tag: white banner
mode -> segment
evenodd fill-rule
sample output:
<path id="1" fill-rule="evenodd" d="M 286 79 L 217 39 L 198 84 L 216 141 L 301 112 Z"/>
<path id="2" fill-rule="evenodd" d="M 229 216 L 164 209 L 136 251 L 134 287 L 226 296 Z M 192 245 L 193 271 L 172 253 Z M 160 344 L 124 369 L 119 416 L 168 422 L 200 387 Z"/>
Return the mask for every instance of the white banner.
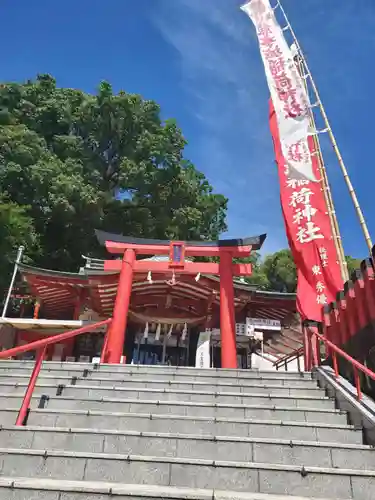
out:
<path id="1" fill-rule="evenodd" d="M 196 353 L 196 368 L 210 368 L 210 345 L 211 331 L 200 332 L 199 336 Z"/>
<path id="2" fill-rule="evenodd" d="M 255 26 L 269 89 L 276 113 L 281 144 L 285 161 L 286 173 L 292 178 L 303 180 L 317 181 L 314 174 L 308 140 L 308 135 L 312 133 L 310 124 L 309 101 L 305 90 L 304 83 L 296 67 L 291 50 L 286 41 L 281 28 L 277 21 L 269 0 L 252 0 L 241 8 L 250 18 Z"/>

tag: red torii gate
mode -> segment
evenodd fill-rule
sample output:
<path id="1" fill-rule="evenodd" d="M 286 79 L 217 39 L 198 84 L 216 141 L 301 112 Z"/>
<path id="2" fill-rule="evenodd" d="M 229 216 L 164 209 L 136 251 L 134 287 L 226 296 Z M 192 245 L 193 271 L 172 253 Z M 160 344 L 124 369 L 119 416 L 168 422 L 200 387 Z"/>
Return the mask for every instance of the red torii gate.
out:
<path id="1" fill-rule="evenodd" d="M 239 264 L 233 263 L 233 257 L 246 257 L 250 255 L 250 251 L 260 249 L 267 235 L 239 240 L 221 240 L 214 242 L 192 242 L 153 240 L 126 237 L 101 231 L 96 231 L 97 238 L 101 244 L 105 246 L 109 253 L 123 255 L 122 260 L 105 260 L 104 271 L 116 271 L 120 273 L 113 313 L 113 319 L 109 328 L 107 340 L 102 359 L 109 363 L 119 363 L 122 355 L 125 338 L 129 306 L 134 272 L 174 273 L 198 275 L 200 273 L 220 276 L 220 319 L 221 341 L 221 360 L 222 368 L 237 368 L 233 276 L 250 276 L 252 271 L 251 264 Z M 199 257 L 219 257 L 219 263 L 202 263 L 186 261 L 184 257 Z M 169 261 L 136 260 L 138 255 L 169 255 Z"/>

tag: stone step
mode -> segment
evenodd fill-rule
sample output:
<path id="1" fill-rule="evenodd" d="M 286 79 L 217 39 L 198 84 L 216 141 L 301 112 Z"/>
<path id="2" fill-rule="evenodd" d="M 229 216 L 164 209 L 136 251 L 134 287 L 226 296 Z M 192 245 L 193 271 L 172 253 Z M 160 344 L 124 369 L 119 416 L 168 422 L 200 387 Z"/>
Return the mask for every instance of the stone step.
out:
<path id="1" fill-rule="evenodd" d="M 232 379 L 228 382 L 218 379 L 214 379 L 209 383 L 200 380 L 194 381 L 185 380 L 182 376 L 180 380 L 169 379 L 165 376 L 159 380 L 154 380 L 152 377 L 145 374 L 140 378 L 135 377 L 131 374 L 116 374 L 111 376 L 95 371 L 90 371 L 84 377 L 82 371 L 79 372 L 79 376 L 67 376 L 66 372 L 62 372 L 64 375 L 54 375 L 42 370 L 38 378 L 38 383 L 45 383 L 69 385 L 72 381 L 77 384 L 85 384 L 88 380 L 91 385 L 99 386 L 112 385 L 139 388 L 164 388 L 168 387 L 178 389 L 199 390 L 208 391 L 216 389 L 222 391 L 232 391 L 245 392 L 254 388 L 265 388 L 285 390 L 292 389 L 310 391 L 315 391 L 319 389 L 315 380 L 310 379 L 269 379 L 271 380 L 257 378 L 247 379 L 240 384 L 238 379 Z M 27 373 L 9 372 L 0 372 L 0 384 L 7 383 L 21 384 L 29 382 L 31 371 Z"/>
<path id="2" fill-rule="evenodd" d="M 85 369 L 63 368 L 51 369 L 42 369 L 41 376 L 46 375 L 76 377 L 81 377 L 85 373 L 89 376 L 120 377 L 121 379 L 142 380 L 146 378 L 150 381 L 158 381 L 173 380 L 181 382 L 185 381 L 190 383 L 201 382 L 214 385 L 223 383 L 245 386 L 253 381 L 258 381 L 262 384 L 267 384 L 278 382 L 290 386 L 296 383 L 299 385 L 305 383 L 311 385 L 313 382 L 316 388 L 316 383 L 311 378 L 290 377 L 286 378 L 280 377 L 273 377 L 270 375 L 263 376 L 239 377 L 218 376 L 210 371 L 206 374 L 199 374 L 192 372 L 185 374 L 180 372 L 176 373 L 133 371 L 129 370 L 122 372 L 114 372 L 98 370 L 93 370 L 91 365 Z M 14 367 L 0 368 L 0 374 L 5 375 L 15 373 L 23 373 L 30 376 L 33 366 L 27 367 Z"/>
<path id="3" fill-rule="evenodd" d="M 194 390 L 185 388 L 181 389 L 170 386 L 154 388 L 155 387 L 147 388 L 143 387 L 139 388 L 124 386 L 111 385 L 101 386 L 92 385 L 90 379 L 86 379 L 77 385 L 75 383 L 66 385 L 60 384 L 44 383 L 40 380 L 37 384 L 37 392 L 52 395 L 56 394 L 58 385 L 62 394 L 79 398 L 85 397 L 100 398 L 105 397 L 147 399 L 153 400 L 170 399 L 175 401 L 218 402 L 228 403 L 247 404 L 253 401 L 255 397 L 290 398 L 297 401 L 301 399 L 306 400 L 327 400 L 324 390 L 318 388 L 312 389 L 298 389 L 283 387 L 271 388 L 266 386 L 260 387 L 250 387 L 245 391 L 236 386 L 232 386 L 232 390 L 221 391 L 220 387 L 216 388 L 210 387 L 209 390 L 204 390 L 199 387 Z M 29 383 L 15 384 L 12 382 L 0 382 L 0 394 L 10 393 L 11 394 L 24 394 Z"/>
<path id="4" fill-rule="evenodd" d="M 24 427 L 9 426 L 0 428 L 0 448 L 41 449 L 59 450 L 75 452 L 106 453 L 128 455 L 151 455 L 155 457 L 171 457 L 192 459 L 219 460 L 242 462 L 269 463 L 288 465 L 311 466 L 365 470 L 375 470 L 375 452 L 370 446 L 335 443 L 325 443 L 314 441 L 308 441 L 264 438 L 189 434 L 108 430 L 98 429 L 60 428 L 32 426 Z"/>
<path id="5" fill-rule="evenodd" d="M 143 500 L 147 499 L 178 500 L 318 500 L 311 497 L 290 496 L 255 493 L 186 488 L 179 488 L 167 486 L 143 485 L 89 481 L 72 481 L 49 479 L 42 479 L 15 477 L 0 477 L 0 500 L 119 500 Z M 319 500 L 334 500 L 330 498 L 319 498 Z M 339 500 L 350 500 L 342 498 Z"/>
<path id="6" fill-rule="evenodd" d="M 235 417 L 252 418 L 254 414 L 259 414 L 259 410 L 264 409 L 272 410 L 279 409 L 321 410 L 334 410 L 334 400 L 312 398 L 304 399 L 270 397 L 257 395 L 250 399 L 251 404 L 227 403 L 222 402 L 225 398 L 214 399 L 210 402 L 184 401 L 184 395 L 172 395 L 164 393 L 159 394 L 159 399 L 153 399 L 151 394 L 142 393 L 145 399 L 132 398 L 82 397 L 78 398 L 76 393 L 70 388 L 61 396 L 46 395 L 48 407 L 63 410 L 79 409 L 94 410 L 151 413 L 162 413 L 194 415 L 216 417 L 220 416 L 227 417 Z M 0 394 L 0 407 L 20 407 L 23 399 L 21 395 L 15 394 Z M 40 406 L 39 402 L 43 393 L 37 391 L 31 401 L 32 409 Z"/>
<path id="7" fill-rule="evenodd" d="M 253 419 L 237 418 L 214 418 L 178 415 L 162 414 L 151 414 L 71 410 L 36 409 L 31 411 L 28 420 L 28 425 L 32 426 L 95 429 L 105 429 L 127 431 L 190 434 L 233 436 L 239 436 L 255 438 L 266 438 L 356 444 L 363 444 L 362 431 L 345 424 L 341 418 L 336 423 L 299 421 L 277 419 L 275 414 L 268 418 Z M 1 409 L 0 414 L 0 423 L 5 426 L 14 425 L 18 411 L 14 409 Z"/>
<path id="8" fill-rule="evenodd" d="M 75 397 L 66 395 L 58 396 L 49 396 L 36 392 L 31 399 L 30 408 L 42 407 L 41 403 L 46 407 L 53 409 L 66 410 L 107 411 L 133 413 L 167 413 L 171 415 L 203 416 L 213 418 L 223 417 L 242 418 L 273 418 L 277 415 L 285 420 L 304 421 L 308 414 L 308 421 L 330 421 L 331 417 L 335 419 L 337 413 L 333 407 L 333 400 L 322 400 L 317 404 L 318 400 L 303 400 L 266 398 L 254 397 L 249 405 L 229 403 L 212 403 L 185 401 L 174 401 L 163 398 L 159 400 L 128 398 L 83 398 L 79 399 Z M 23 400 L 22 395 L 12 394 L 0 394 L 0 408 L 20 408 Z M 304 403 L 298 406 L 294 406 L 297 402 Z"/>
<path id="9" fill-rule="evenodd" d="M 87 369 L 110 373 L 126 373 L 130 372 L 142 374 L 142 373 L 163 374 L 169 376 L 175 374 L 203 377 L 205 376 L 219 378 L 262 378 L 260 377 L 279 379 L 311 379 L 313 375 L 309 372 L 291 372 L 258 370 L 256 369 L 249 370 L 239 369 L 222 369 L 216 368 L 200 369 L 193 367 L 178 367 L 154 365 L 141 365 L 105 364 L 95 365 L 91 363 L 69 362 L 43 362 L 43 370 L 83 370 Z M 34 361 L 0 360 L 0 369 L 9 369 L 13 370 L 17 367 L 23 368 L 32 369 L 34 365 Z"/>
<path id="10" fill-rule="evenodd" d="M 323 497 L 330 497 L 334 499 L 351 498 L 355 500 L 372 500 L 375 486 L 375 471 L 314 467 L 260 463 L 181 459 L 170 457 L 160 457 L 98 453 L 87 453 L 47 450 L 25 450 L 2 448 L 0 454 L 2 461 L 1 475 L 7 477 L 46 478 L 79 481 L 95 481 L 100 477 L 101 481 L 135 484 L 212 489 L 286 495 L 297 495 Z"/>

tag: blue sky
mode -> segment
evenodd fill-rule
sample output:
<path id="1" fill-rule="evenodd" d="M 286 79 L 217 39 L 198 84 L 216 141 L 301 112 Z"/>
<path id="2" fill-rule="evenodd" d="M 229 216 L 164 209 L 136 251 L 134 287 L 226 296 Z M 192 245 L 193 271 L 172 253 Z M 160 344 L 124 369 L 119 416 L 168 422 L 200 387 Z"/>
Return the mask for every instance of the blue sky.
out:
<path id="1" fill-rule="evenodd" d="M 108 79 L 116 90 L 123 89 L 157 101 L 161 105 L 163 116 L 176 118 L 188 142 L 186 154 L 206 175 L 217 191 L 229 196 L 228 235 L 238 237 L 267 232 L 266 253 L 286 247 L 286 242 L 279 204 L 279 187 L 268 123 L 268 91 L 252 24 L 245 14 L 239 10 L 242 0 L 40 0 L 32 2 L 24 0 L 4 0 L 1 4 L 1 39 L 3 48 L 0 67 L 0 80 L 22 81 L 39 73 L 51 73 L 56 77 L 59 85 L 73 87 L 93 92 L 101 80 Z M 283 4 L 307 57 L 337 138 L 372 234 L 375 239 L 374 196 L 375 177 L 374 126 L 375 103 L 373 97 L 375 34 L 375 0 L 357 0 L 353 2 L 338 0 L 283 0 Z M 323 145 L 328 173 L 332 186 L 346 253 L 361 257 L 366 255 L 366 247 L 336 160 L 326 140 Z"/>

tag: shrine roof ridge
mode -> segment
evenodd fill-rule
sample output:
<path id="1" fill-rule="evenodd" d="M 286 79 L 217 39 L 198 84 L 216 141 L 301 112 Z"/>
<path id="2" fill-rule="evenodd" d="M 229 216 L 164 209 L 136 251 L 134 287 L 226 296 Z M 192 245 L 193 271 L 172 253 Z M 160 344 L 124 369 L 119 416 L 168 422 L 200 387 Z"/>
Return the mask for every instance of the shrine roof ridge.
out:
<path id="1" fill-rule="evenodd" d="M 17 265 L 19 272 L 27 274 L 38 274 L 41 276 L 50 277 L 48 278 L 54 277 L 69 278 L 81 280 L 87 280 L 87 274 L 81 271 L 77 273 L 73 272 L 68 272 L 55 270 L 42 268 L 21 263 Z"/>
<path id="2" fill-rule="evenodd" d="M 266 234 L 261 234 L 263 235 L 236 239 L 227 239 L 212 241 L 185 241 L 183 242 L 189 245 L 199 247 L 232 247 L 251 246 L 253 250 L 259 250 L 262 246 L 267 236 Z M 100 244 L 104 246 L 106 241 L 110 241 L 118 243 L 137 245 L 165 245 L 167 248 L 173 240 L 162 240 L 156 239 L 140 238 L 113 233 L 100 230 L 95 230 L 96 236 Z"/>

